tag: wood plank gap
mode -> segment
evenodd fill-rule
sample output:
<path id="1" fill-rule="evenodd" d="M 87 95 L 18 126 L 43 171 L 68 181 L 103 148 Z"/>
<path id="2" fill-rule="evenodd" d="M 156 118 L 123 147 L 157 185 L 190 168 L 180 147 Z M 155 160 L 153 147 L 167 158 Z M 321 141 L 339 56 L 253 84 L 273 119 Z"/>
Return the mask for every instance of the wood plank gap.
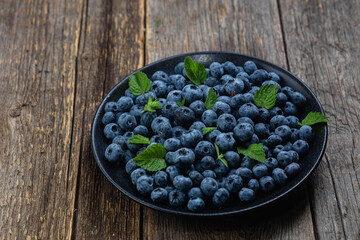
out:
<path id="1" fill-rule="evenodd" d="M 313 228 L 315 240 L 319 240 L 320 239 L 319 234 L 317 228 L 318 228 L 314 212 L 315 212 L 315 209 L 311 200 L 311 193 L 309 185 L 309 181 L 307 181 L 306 186 L 307 187 L 305 187 L 309 197 L 309 201 L 311 216 L 312 221 L 313 225 Z"/>
<path id="2" fill-rule="evenodd" d="M 280 0 L 277 0 L 277 5 L 279 17 L 279 22 L 280 24 L 282 37 L 284 50 L 286 63 L 286 67 L 290 72 L 290 67 L 289 60 L 288 56 L 287 47 L 285 36 L 285 31 L 284 31 L 282 15 L 281 11 L 281 7 Z"/>
<path id="3" fill-rule="evenodd" d="M 113 15 L 112 7 L 113 5 L 113 1 L 111 0 L 107 1 L 106 2 L 106 6 L 105 8 L 108 13 L 106 16 L 106 34 L 107 38 L 106 45 L 106 53 L 105 58 L 106 56 L 105 67 L 105 71 L 103 88 L 102 97 L 103 98 L 105 97 L 106 89 L 106 84 L 108 76 L 110 73 L 111 72 L 109 68 L 110 64 L 109 62 L 110 60 L 109 55 L 111 42 L 110 33 L 112 28 L 111 19 L 110 19 Z"/>

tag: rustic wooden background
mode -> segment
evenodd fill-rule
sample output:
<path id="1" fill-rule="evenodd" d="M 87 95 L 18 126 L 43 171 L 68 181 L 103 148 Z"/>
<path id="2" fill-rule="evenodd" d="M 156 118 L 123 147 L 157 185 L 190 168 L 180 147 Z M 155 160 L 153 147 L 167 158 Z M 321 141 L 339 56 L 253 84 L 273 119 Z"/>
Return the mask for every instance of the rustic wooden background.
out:
<path id="1" fill-rule="evenodd" d="M 360 109 L 360 0 L 315 0 L 180 0 L 176 1 L 162 0 L 101 1 L 89 0 L 1 0 L 0 6 L 0 154 L 0 239 L 224 239 L 360 239 Z M 308 84 L 318 96 L 330 120 L 328 147 L 321 163 L 308 182 L 290 196 L 290 208 L 266 218 L 259 215 L 257 220 L 247 224 L 242 220 L 196 220 L 171 216 L 142 207 L 123 195 L 105 179 L 93 159 L 90 144 L 91 121 L 97 107 L 106 93 L 125 76 L 146 64 L 167 56 L 199 50 L 220 50 L 248 54 L 270 61 L 288 69 Z"/>

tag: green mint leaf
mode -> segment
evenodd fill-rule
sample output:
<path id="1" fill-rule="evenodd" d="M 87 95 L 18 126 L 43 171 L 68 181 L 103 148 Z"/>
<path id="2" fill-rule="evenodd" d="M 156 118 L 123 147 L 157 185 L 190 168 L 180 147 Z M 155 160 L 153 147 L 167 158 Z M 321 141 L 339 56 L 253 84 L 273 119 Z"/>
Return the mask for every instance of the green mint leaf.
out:
<path id="1" fill-rule="evenodd" d="M 130 76 L 129 81 L 129 86 L 130 90 L 133 94 L 137 96 L 147 92 L 149 91 L 151 86 L 151 82 L 150 81 L 145 73 L 138 71 L 140 72 L 135 73 L 135 75 Z"/>
<path id="2" fill-rule="evenodd" d="M 298 124 L 302 126 L 307 125 L 312 125 L 323 122 L 329 122 L 328 118 L 322 114 L 318 112 L 310 112 L 302 121 L 302 122 Z"/>
<path id="3" fill-rule="evenodd" d="M 277 85 L 273 84 L 267 84 L 263 86 L 258 90 L 257 90 L 254 96 L 254 102 L 258 107 L 263 108 L 270 109 L 274 107 L 276 102 L 276 94 L 278 91 Z"/>
<path id="4" fill-rule="evenodd" d="M 210 88 L 208 91 L 208 94 L 206 99 L 205 104 L 206 109 L 211 110 L 212 110 L 212 109 L 214 105 L 217 101 L 217 96 L 214 90 L 212 89 L 214 88 Z"/>
<path id="5" fill-rule="evenodd" d="M 198 85 L 196 86 L 203 84 L 207 78 L 207 73 L 204 66 L 203 65 L 193 61 L 190 56 L 186 57 L 184 61 L 184 65 L 185 71 L 187 76 L 193 84 Z"/>
<path id="6" fill-rule="evenodd" d="M 141 135 L 135 135 L 131 137 L 127 142 L 127 143 L 138 144 L 150 144 L 151 142 L 148 138 Z"/>
<path id="7" fill-rule="evenodd" d="M 224 154 L 222 154 L 218 156 L 218 160 L 220 160 L 227 168 L 228 166 L 228 164 L 224 156 Z"/>
<path id="8" fill-rule="evenodd" d="M 220 155 L 219 148 L 216 144 L 214 144 L 215 146 L 216 152 L 218 157 Z"/>
<path id="9" fill-rule="evenodd" d="M 216 129 L 218 128 L 215 127 L 206 127 L 202 129 L 202 130 L 203 135 L 205 135 L 211 132 Z"/>
<path id="10" fill-rule="evenodd" d="M 157 99 L 154 101 L 152 101 L 152 97 L 150 94 L 149 97 L 148 103 L 144 106 L 144 110 L 141 112 L 143 113 L 147 111 L 150 112 L 156 112 L 156 109 L 160 109 L 162 108 L 160 104 L 158 99 Z"/>
<path id="11" fill-rule="evenodd" d="M 158 171 L 165 168 L 166 166 L 166 162 L 164 158 L 166 154 L 166 150 L 165 149 L 162 145 L 158 144 L 155 144 L 150 146 L 145 150 L 134 158 L 133 160 L 138 166 L 150 171 Z"/>
<path id="12" fill-rule="evenodd" d="M 180 107 L 185 105 L 185 103 L 186 99 L 184 98 L 183 97 L 182 101 L 177 102 L 177 105 L 180 106 Z"/>
<path id="13" fill-rule="evenodd" d="M 258 143 L 260 144 L 252 144 L 246 149 L 240 146 L 239 148 L 238 146 L 238 153 L 241 154 L 242 154 L 250 158 L 258 161 L 264 163 L 266 158 L 265 151 L 264 153 L 264 148 L 262 143 Z"/>

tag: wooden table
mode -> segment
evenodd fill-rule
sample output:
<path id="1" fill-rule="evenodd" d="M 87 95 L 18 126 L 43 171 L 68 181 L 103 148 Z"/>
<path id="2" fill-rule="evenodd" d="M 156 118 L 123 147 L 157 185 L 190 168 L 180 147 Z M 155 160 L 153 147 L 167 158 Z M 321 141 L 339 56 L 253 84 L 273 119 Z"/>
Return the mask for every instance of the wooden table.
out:
<path id="1" fill-rule="evenodd" d="M 360 239 L 360 77 L 360 1 L 312 0 L 301 1 L 293 0 L 243 0 L 186 0 L 128 0 L 109 1 L 81 0 L 3 0 L 0 4 L 0 124 L 0 239 L 231 239 Z M 288 69 L 309 85 L 319 98 L 330 120 L 328 147 L 321 163 L 308 182 L 291 195 L 290 208 L 266 217 L 258 216 L 256 221 L 248 222 L 243 219 L 223 220 L 215 219 L 203 220 L 178 217 L 151 210 L 130 200 L 122 194 L 105 178 L 94 161 L 90 145 L 90 132 L 93 116 L 104 95 L 125 76 L 146 64 L 176 54 L 203 50 L 219 50 L 248 54 L 270 61 Z"/>

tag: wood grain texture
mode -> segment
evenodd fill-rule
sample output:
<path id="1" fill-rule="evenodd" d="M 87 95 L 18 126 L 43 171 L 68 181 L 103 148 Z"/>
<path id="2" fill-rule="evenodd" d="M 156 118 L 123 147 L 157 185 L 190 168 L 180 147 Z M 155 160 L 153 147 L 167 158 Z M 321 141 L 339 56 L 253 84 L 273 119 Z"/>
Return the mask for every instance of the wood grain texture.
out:
<path id="1" fill-rule="evenodd" d="M 95 163 L 91 149 L 91 125 L 95 111 L 107 92 L 125 76 L 143 65 L 144 31 L 144 8 L 143 1 L 108 1 L 104 2 L 89 0 L 86 5 L 83 15 L 84 20 L 82 28 L 77 66 L 77 76 L 73 136 L 72 159 L 80 162 L 78 177 L 78 189 L 76 205 L 76 217 L 74 221 L 73 239 L 140 239 L 140 206 L 119 192 L 105 177 Z"/>
<path id="2" fill-rule="evenodd" d="M 0 100 L 2 107 L 0 114 L 0 182 L 0 239 L 61 239 L 70 238 L 75 198 L 75 187 L 77 167 L 76 162 L 72 163 L 70 154 L 74 99 L 75 95 L 75 63 L 80 33 L 82 1 L 32 1 L 2 1 L 0 8 L 0 36 L 1 40 L 0 49 Z"/>
<path id="3" fill-rule="evenodd" d="M 277 2 L 273 1 L 180 1 L 169 2 L 164 1 L 147 1 L 146 22 L 146 62 L 149 63 L 164 57 L 186 52 L 210 50 L 237 52 L 256 56 L 275 63 L 286 68 L 286 59 L 282 35 Z M 291 207 L 279 216 L 265 219 L 261 218 L 251 224 L 244 222 L 244 219 L 218 220 L 205 220 L 182 218 L 165 214 L 144 208 L 144 238 L 149 239 L 277 239 L 314 239 L 314 235 L 309 202 L 306 189 L 302 188 L 292 194 L 290 199 Z"/>
<path id="4" fill-rule="evenodd" d="M 320 0 L 318 1 L 280 1 L 281 9 L 289 62 L 291 71 L 295 73 L 313 89 L 319 98 L 330 120 L 329 129 L 329 139 L 326 154 L 321 164 L 313 176 L 309 185 L 311 189 L 311 199 L 316 229 L 318 239 L 360 239 L 360 143 L 359 139 L 360 127 L 360 85 L 359 78 L 360 70 L 359 66 L 360 58 L 360 18 L 359 14 L 360 8 L 360 1 L 346 1 Z"/>

